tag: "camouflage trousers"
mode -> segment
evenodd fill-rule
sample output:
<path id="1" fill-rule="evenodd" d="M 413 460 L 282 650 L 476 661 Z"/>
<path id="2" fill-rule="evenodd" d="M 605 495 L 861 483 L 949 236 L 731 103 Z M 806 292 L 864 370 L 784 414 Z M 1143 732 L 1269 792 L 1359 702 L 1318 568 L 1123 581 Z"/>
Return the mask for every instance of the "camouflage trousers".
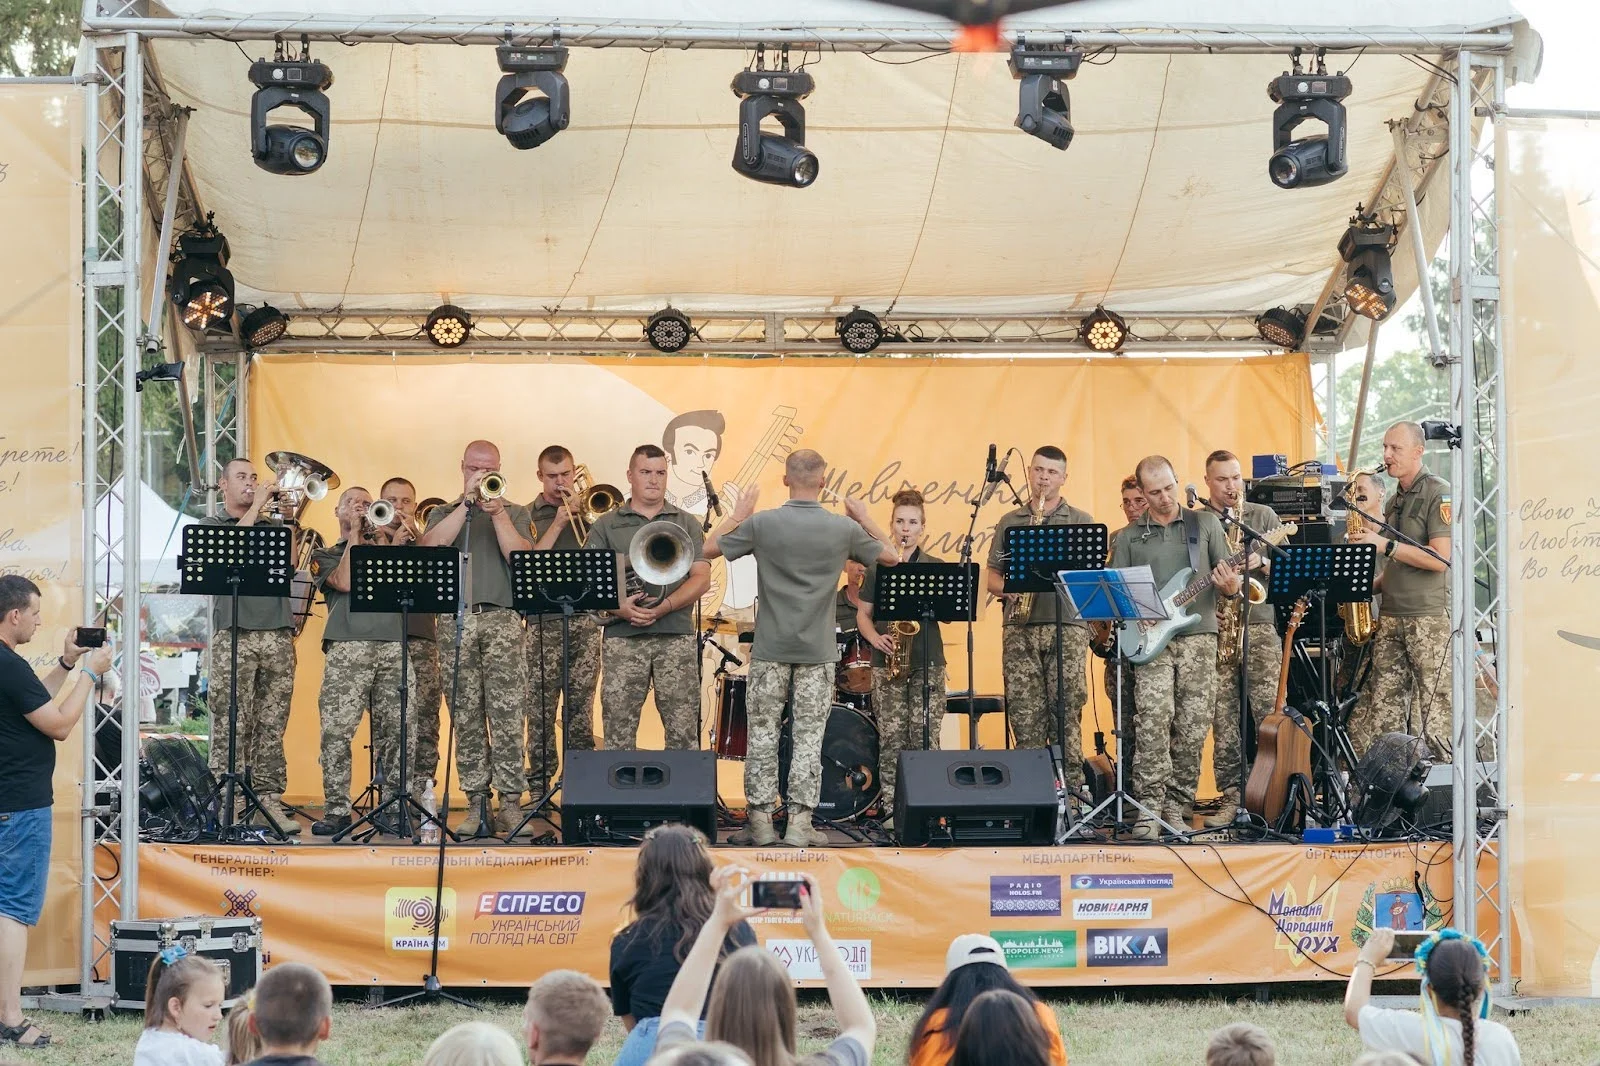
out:
<path id="1" fill-rule="evenodd" d="M 1056 716 L 1056 627 L 1052 625 L 1006 625 L 1003 634 L 1003 675 L 1008 717 L 1018 748 L 1047 748 L 1057 743 Z M 1076 789 L 1084 785 L 1081 763 L 1081 725 L 1083 708 L 1087 700 L 1086 659 L 1088 652 L 1088 631 L 1084 625 L 1061 626 L 1062 653 L 1061 674 L 1064 692 L 1066 784 Z"/>
<path id="2" fill-rule="evenodd" d="M 322 770 L 325 812 L 329 815 L 347 815 L 351 812 L 352 742 L 364 710 L 370 712 L 370 734 L 386 798 L 399 790 L 399 683 L 401 675 L 401 643 L 394 641 L 336 641 L 327 643 L 326 662 L 318 703 L 320 719 L 320 763 Z M 408 676 L 408 706 L 416 697 L 415 673 Z"/>
<path id="3" fill-rule="evenodd" d="M 1216 694 L 1212 724 L 1214 743 L 1213 761 L 1216 785 L 1219 791 L 1239 788 L 1242 768 L 1241 721 L 1238 705 L 1238 664 L 1217 668 Z M 1257 726 L 1273 706 L 1282 651 L 1275 627 L 1271 623 L 1257 622 L 1249 626 L 1249 702 L 1253 719 Z"/>
<path id="4" fill-rule="evenodd" d="M 409 713 L 408 731 L 414 740 L 410 783 L 419 796 L 426 782 L 431 779 L 437 780 L 443 678 L 438 641 L 422 638 L 409 638 L 408 654 L 415 684 L 414 695 L 408 703 Z"/>
<path id="5" fill-rule="evenodd" d="M 923 705 L 924 675 L 928 674 L 928 735 L 932 749 L 937 750 L 943 717 L 946 712 L 946 666 L 939 664 L 930 668 L 914 667 L 905 680 L 891 681 L 888 667 L 873 667 L 872 707 L 876 717 L 879 734 L 879 755 L 878 772 L 881 785 L 880 805 L 892 810 L 897 781 L 898 755 L 903 750 L 925 750 L 923 727 Z"/>
<path id="6" fill-rule="evenodd" d="M 284 745 L 295 675 L 296 659 L 293 630 L 287 629 L 238 631 L 238 658 L 236 768 L 241 773 L 249 769 L 253 786 L 261 795 L 281 795 L 286 789 L 287 772 Z M 207 657 L 210 734 L 209 766 L 214 775 L 227 770 L 232 630 L 220 630 L 212 635 Z"/>
<path id="7" fill-rule="evenodd" d="M 523 717 L 527 686 L 523 620 L 509 608 L 490 607 L 478 613 L 466 613 L 460 657 L 458 699 L 449 707 L 456 736 L 456 764 L 462 790 L 473 796 L 486 796 L 491 786 L 502 795 L 516 795 L 525 791 Z M 441 676 L 455 668 L 456 636 L 455 625 L 439 625 Z"/>
<path id="8" fill-rule="evenodd" d="M 1121 740 L 1121 759 L 1125 767 L 1132 767 L 1136 749 L 1136 712 L 1135 667 L 1124 660 L 1122 667 Z M 1109 702 L 1107 719 L 1113 724 L 1112 733 L 1107 736 L 1107 751 L 1116 759 L 1117 751 L 1113 739 L 1116 733 L 1117 705 L 1117 660 L 1113 658 L 1104 662 L 1103 681 L 1104 690 Z"/>
<path id="9" fill-rule="evenodd" d="M 1379 734 L 1395 731 L 1426 737 L 1437 758 L 1449 762 L 1451 750 L 1450 661 L 1450 618 L 1446 615 L 1422 617 L 1380 616 L 1371 644 L 1372 666 L 1368 681 L 1368 698 L 1360 701 L 1350 717 L 1349 728 L 1353 747 L 1359 758 Z"/>
<path id="10" fill-rule="evenodd" d="M 1139 751 L 1132 773 L 1132 791 L 1135 798 L 1153 810 L 1191 805 L 1197 785 L 1204 739 L 1211 725 L 1217 675 L 1215 634 L 1178 635 L 1155 660 L 1135 667 Z"/>
<path id="11" fill-rule="evenodd" d="M 526 785 L 530 792 L 541 794 L 556 775 L 563 729 L 556 721 L 562 698 L 561 619 L 528 619 L 527 647 L 528 691 L 526 722 L 528 753 Z M 572 750 L 594 750 L 593 710 L 601 664 L 601 629 L 591 614 L 574 615 L 569 624 L 568 690 L 571 698 L 571 710 L 565 725 Z"/>
<path id="12" fill-rule="evenodd" d="M 641 634 L 604 640 L 604 671 L 601 694 L 605 749 L 610 750 L 636 750 L 637 736 L 644 700 L 653 687 L 655 704 L 664 728 L 665 746 L 668 750 L 694 750 L 699 747 L 700 703 L 695 636 L 691 634 Z"/>
<path id="13" fill-rule="evenodd" d="M 778 753 L 782 713 L 786 702 L 792 707 L 790 772 L 788 803 L 815 809 L 820 796 L 821 770 L 821 746 L 833 699 L 835 663 L 791 664 L 762 660 L 751 660 L 747 690 L 748 740 L 744 783 L 748 806 L 753 810 L 773 811 L 779 796 L 779 766 Z"/>

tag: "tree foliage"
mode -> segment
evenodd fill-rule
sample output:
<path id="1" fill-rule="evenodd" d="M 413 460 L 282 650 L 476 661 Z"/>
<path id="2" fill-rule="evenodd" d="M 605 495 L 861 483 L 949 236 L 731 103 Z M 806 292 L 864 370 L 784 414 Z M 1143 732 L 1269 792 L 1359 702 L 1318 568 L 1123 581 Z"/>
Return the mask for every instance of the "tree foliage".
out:
<path id="1" fill-rule="evenodd" d="M 0 0 L 0 74 L 7 76 L 64 76 L 72 73 L 80 30 L 81 5 L 75 0 Z"/>

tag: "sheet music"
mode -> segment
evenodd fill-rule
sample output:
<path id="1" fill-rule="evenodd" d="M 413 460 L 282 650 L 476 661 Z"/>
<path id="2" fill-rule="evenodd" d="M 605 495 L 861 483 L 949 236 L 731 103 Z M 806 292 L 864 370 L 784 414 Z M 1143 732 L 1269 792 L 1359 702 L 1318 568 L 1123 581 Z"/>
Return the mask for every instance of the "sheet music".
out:
<path id="1" fill-rule="evenodd" d="M 1092 620 L 1139 618 L 1148 621 L 1170 618 L 1150 567 L 1143 565 L 1128 568 L 1091 571 L 1060 571 L 1057 576 L 1057 592 L 1066 596 L 1081 617 Z"/>

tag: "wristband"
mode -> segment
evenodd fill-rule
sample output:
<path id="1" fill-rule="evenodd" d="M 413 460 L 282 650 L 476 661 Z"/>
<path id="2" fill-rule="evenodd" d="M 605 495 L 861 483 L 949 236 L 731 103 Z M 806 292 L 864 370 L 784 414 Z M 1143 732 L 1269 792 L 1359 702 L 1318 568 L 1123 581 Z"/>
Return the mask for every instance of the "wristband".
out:
<path id="1" fill-rule="evenodd" d="M 64 656 L 58 656 L 58 665 L 64 670 L 69 672 L 74 668 L 74 664 L 69 664 L 66 660 Z"/>
<path id="2" fill-rule="evenodd" d="M 1363 964 L 1369 965 L 1375 972 L 1376 967 L 1374 963 L 1367 959 L 1363 958 L 1358 958 L 1353 966 L 1358 967 Z"/>
<path id="3" fill-rule="evenodd" d="M 101 676 L 97 674 L 85 666 L 79 667 L 82 673 L 92 679 L 97 688 L 101 683 Z"/>
<path id="4" fill-rule="evenodd" d="M 1384 556 L 1387 558 L 1393 557 L 1398 543 L 1394 539 L 1389 539 L 1386 543 L 1384 551 Z"/>

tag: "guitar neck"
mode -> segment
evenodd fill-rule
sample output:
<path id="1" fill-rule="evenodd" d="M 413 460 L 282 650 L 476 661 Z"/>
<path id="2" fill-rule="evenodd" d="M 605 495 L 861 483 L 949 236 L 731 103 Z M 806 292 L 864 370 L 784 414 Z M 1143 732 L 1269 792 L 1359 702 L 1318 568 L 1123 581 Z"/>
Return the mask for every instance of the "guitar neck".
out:
<path id="1" fill-rule="evenodd" d="M 1174 603 L 1179 606 L 1184 606 L 1205 592 L 1213 584 L 1211 572 L 1207 572 L 1196 577 L 1174 597 Z M 1224 562 L 1231 567 L 1236 567 L 1244 563 L 1248 555 L 1248 551 L 1242 550 L 1228 557 Z"/>
<path id="2" fill-rule="evenodd" d="M 766 464 L 775 454 L 793 419 L 794 409 L 780 407 L 774 411 L 772 421 L 768 429 L 731 480 L 732 484 L 742 492 L 755 483 Z"/>

